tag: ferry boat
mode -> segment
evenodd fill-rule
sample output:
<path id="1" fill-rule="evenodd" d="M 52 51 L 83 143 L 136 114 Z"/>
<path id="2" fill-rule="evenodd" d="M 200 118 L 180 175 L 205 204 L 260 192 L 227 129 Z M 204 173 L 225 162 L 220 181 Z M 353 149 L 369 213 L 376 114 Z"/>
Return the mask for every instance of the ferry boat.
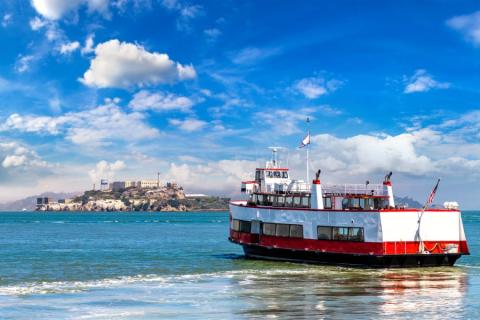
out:
<path id="1" fill-rule="evenodd" d="M 322 184 L 320 178 L 321 170 L 317 171 L 315 179 L 309 183 L 299 180 L 290 179 L 289 168 L 279 166 L 276 156 L 277 149 L 273 147 L 273 158 L 264 167 L 255 169 L 255 180 L 241 182 L 241 189 L 244 199 L 230 202 L 230 229 L 229 240 L 242 246 L 246 257 L 251 258 L 310 263 L 378 267 L 408 267 L 451 266 L 463 255 L 469 254 L 460 211 L 456 202 L 446 202 L 443 208 L 428 208 L 432 201 L 438 186 L 438 182 L 423 208 L 410 208 L 396 205 L 393 192 L 392 173 L 387 174 L 382 182 L 377 184 L 366 183 L 362 184 Z"/>

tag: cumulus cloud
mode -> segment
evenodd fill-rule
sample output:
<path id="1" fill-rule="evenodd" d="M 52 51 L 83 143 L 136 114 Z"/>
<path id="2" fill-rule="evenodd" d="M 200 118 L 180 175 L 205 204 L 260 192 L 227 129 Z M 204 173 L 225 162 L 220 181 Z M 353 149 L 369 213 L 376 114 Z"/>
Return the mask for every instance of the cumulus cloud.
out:
<path id="1" fill-rule="evenodd" d="M 423 69 L 418 69 L 411 78 L 406 78 L 407 82 L 406 86 L 404 90 L 404 93 L 426 92 L 432 89 L 446 89 L 450 87 L 450 83 L 446 82 L 439 82 L 433 79 L 431 75 L 427 73 L 427 71 Z"/>
<path id="2" fill-rule="evenodd" d="M 192 118 L 188 118 L 183 120 L 177 119 L 169 119 L 169 123 L 174 126 L 178 127 L 179 129 L 183 131 L 190 132 L 197 131 L 203 129 L 207 124 L 207 122 L 197 119 Z"/>
<path id="3" fill-rule="evenodd" d="M 118 160 L 114 162 L 109 162 L 102 160 L 96 164 L 95 168 L 89 171 L 89 176 L 92 182 L 94 183 L 98 182 L 102 179 L 106 179 L 111 180 L 115 177 L 115 174 L 119 171 L 125 170 L 127 167 L 124 161 Z"/>
<path id="4" fill-rule="evenodd" d="M 80 48 L 80 43 L 77 41 L 73 41 L 75 42 L 70 42 L 62 44 L 60 47 L 60 53 L 66 55 L 71 53 L 75 51 Z"/>
<path id="5" fill-rule="evenodd" d="M 81 81 L 87 86 L 103 88 L 112 87 L 126 88 L 134 86 L 141 87 L 165 83 L 171 83 L 183 80 L 192 79 L 196 77 L 196 71 L 192 65 L 183 65 L 177 62 L 172 61 L 167 54 L 153 53 L 147 51 L 141 46 L 136 44 L 121 42 L 115 39 L 99 44 L 95 49 L 95 56 L 91 61 L 90 67 L 85 73 Z"/>
<path id="6" fill-rule="evenodd" d="M 0 142 L 0 159 L 4 158 L 1 162 L 2 167 L 6 169 L 13 168 L 22 168 L 26 169 L 37 168 L 46 168 L 51 166 L 48 163 L 40 158 L 36 152 L 17 142 L 11 141 L 9 142 Z"/>
<path id="7" fill-rule="evenodd" d="M 308 78 L 300 79 L 294 84 L 294 88 L 299 92 L 309 99 L 315 99 L 321 96 L 334 91 L 338 89 L 343 83 L 342 81 L 333 79 L 327 80 L 321 77 L 310 77 Z"/>
<path id="8" fill-rule="evenodd" d="M 31 115 L 23 116 L 16 113 L 9 116 L 5 122 L 0 125 L 0 131 L 13 130 L 40 134 L 55 135 L 63 134 L 67 140 L 79 145 L 92 146 L 106 144 L 116 141 L 129 141 L 131 142 L 158 137 L 159 133 L 157 129 L 151 127 L 144 121 L 146 116 L 137 112 L 126 113 L 112 101 L 107 101 L 107 103 L 92 109 L 78 112 L 70 112 L 60 116 L 55 117 L 47 116 L 35 116 Z"/>
<path id="9" fill-rule="evenodd" d="M 162 174 L 168 181 L 174 181 L 182 185 L 190 192 L 200 192 L 210 194 L 230 195 L 239 194 L 240 181 L 251 179 L 253 173 L 258 164 L 256 161 L 242 160 L 220 160 L 201 163 L 187 163 L 179 164 L 171 163 L 168 171 Z"/>
<path id="10" fill-rule="evenodd" d="M 146 90 L 142 90 L 135 94 L 129 105 L 132 109 L 139 111 L 145 110 L 164 111 L 178 110 L 181 111 L 189 111 L 194 103 L 190 98 L 185 97 L 176 95 L 171 93 L 157 92 L 153 93 Z"/>
<path id="11" fill-rule="evenodd" d="M 67 0 L 69 1 L 61 0 L 32 0 L 31 3 L 33 7 L 37 12 L 39 14 L 48 19 L 53 20 L 57 20 L 68 14 L 77 10 L 81 6 L 86 5 L 89 12 L 98 12 L 104 14 L 108 14 L 109 0 Z"/>
<path id="12" fill-rule="evenodd" d="M 471 14 L 455 16 L 447 20 L 446 22 L 449 27 L 463 34 L 466 40 L 472 43 L 476 46 L 480 46 L 480 10 Z"/>

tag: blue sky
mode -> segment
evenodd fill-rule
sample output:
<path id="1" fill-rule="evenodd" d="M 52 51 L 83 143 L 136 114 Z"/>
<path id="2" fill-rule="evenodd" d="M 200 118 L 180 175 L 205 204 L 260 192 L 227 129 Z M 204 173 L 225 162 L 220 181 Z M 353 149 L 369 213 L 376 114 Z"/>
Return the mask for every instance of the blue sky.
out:
<path id="1" fill-rule="evenodd" d="M 0 202 L 44 191 L 74 191 L 86 189 L 101 179 L 154 178 L 159 170 L 164 180 L 179 181 L 188 191 L 230 195 L 237 193 L 239 181 L 249 177 L 252 169 L 268 156 L 267 146 L 276 145 L 287 147 L 283 155 L 298 178 L 304 178 L 304 151 L 296 148 L 305 134 L 305 118 L 311 117 L 312 147 L 311 168 L 323 168 L 324 180 L 332 182 L 358 182 L 380 180 L 386 171 L 393 170 L 397 193 L 424 200 L 437 176 L 442 178 L 438 201 L 457 200 L 465 208 L 478 208 L 475 197 L 480 169 L 480 118 L 479 101 L 480 7 L 475 1 L 386 2 L 372 1 L 274 1 L 48 0 L 12 1 L 0 3 L 0 40 L 2 44 L 0 63 Z"/>

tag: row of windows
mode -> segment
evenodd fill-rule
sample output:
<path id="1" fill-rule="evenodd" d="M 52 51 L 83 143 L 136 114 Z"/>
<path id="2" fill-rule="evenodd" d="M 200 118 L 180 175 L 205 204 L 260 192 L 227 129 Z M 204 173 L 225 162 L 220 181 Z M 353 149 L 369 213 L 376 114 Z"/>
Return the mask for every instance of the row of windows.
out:
<path id="1" fill-rule="evenodd" d="M 387 208 L 388 206 L 388 199 L 380 198 L 344 198 L 342 201 L 342 209 L 346 209 L 357 210 L 362 209 L 371 210 L 376 209 Z"/>
<path id="2" fill-rule="evenodd" d="M 289 207 L 310 208 L 310 194 L 300 195 L 272 195 L 256 194 L 252 194 L 250 199 L 249 204 L 258 205 L 280 207 Z"/>
<path id="3" fill-rule="evenodd" d="M 328 240 L 349 241 L 353 241 L 364 242 L 364 232 L 363 228 L 359 227 L 340 227 L 322 226 L 318 226 L 317 231 L 318 239 L 323 240 Z"/>
<path id="4" fill-rule="evenodd" d="M 263 178 L 262 173 L 262 172 L 266 172 L 265 173 L 266 178 L 279 178 L 288 179 L 288 172 L 286 171 L 269 171 L 271 170 L 265 171 L 257 170 L 256 173 L 256 180 L 258 181 L 262 179 Z"/>
<path id="5" fill-rule="evenodd" d="M 364 241 L 364 228 L 360 227 L 343 227 L 317 226 L 317 235 L 319 240 L 353 241 L 362 242 Z M 289 224 L 263 223 L 261 229 L 263 235 L 296 238 L 303 238 L 303 225 Z M 251 232 L 251 222 L 242 220 L 232 219 L 232 229 L 235 231 L 249 233 Z"/>
<path id="6" fill-rule="evenodd" d="M 262 228 L 262 233 L 265 235 L 285 237 L 298 238 L 303 238 L 303 225 L 286 224 L 263 223 Z"/>

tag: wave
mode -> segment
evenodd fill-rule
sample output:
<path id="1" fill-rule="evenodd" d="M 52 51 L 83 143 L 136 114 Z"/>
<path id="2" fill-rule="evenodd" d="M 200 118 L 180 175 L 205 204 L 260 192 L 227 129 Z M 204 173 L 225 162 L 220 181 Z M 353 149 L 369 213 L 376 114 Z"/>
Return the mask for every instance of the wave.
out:
<path id="1" fill-rule="evenodd" d="M 335 266 L 324 266 L 320 268 L 314 266 L 300 265 L 302 266 L 295 265 L 289 266 L 285 267 L 272 269 L 249 269 L 222 271 L 209 273 L 200 273 L 177 275 L 159 275 L 151 274 L 145 275 L 125 276 L 113 278 L 107 278 L 95 280 L 77 281 L 42 281 L 0 286 L 0 295 L 15 296 L 72 293 L 76 293 L 98 289 L 119 288 L 132 285 L 141 285 L 170 286 L 185 283 L 192 283 L 220 279 L 235 279 L 241 284 L 247 284 L 255 280 L 267 279 L 272 277 L 293 276 L 307 275 L 312 277 L 321 276 L 342 278 L 346 276 L 354 277 L 377 276 L 382 277 L 386 276 L 387 278 L 391 275 L 403 277 L 409 277 L 423 274 L 428 276 L 435 272 L 438 275 L 455 276 L 451 268 L 434 270 L 430 269 L 427 273 L 424 269 L 419 270 L 413 269 L 354 269 Z M 467 266 L 476 268 L 479 266 Z"/>

